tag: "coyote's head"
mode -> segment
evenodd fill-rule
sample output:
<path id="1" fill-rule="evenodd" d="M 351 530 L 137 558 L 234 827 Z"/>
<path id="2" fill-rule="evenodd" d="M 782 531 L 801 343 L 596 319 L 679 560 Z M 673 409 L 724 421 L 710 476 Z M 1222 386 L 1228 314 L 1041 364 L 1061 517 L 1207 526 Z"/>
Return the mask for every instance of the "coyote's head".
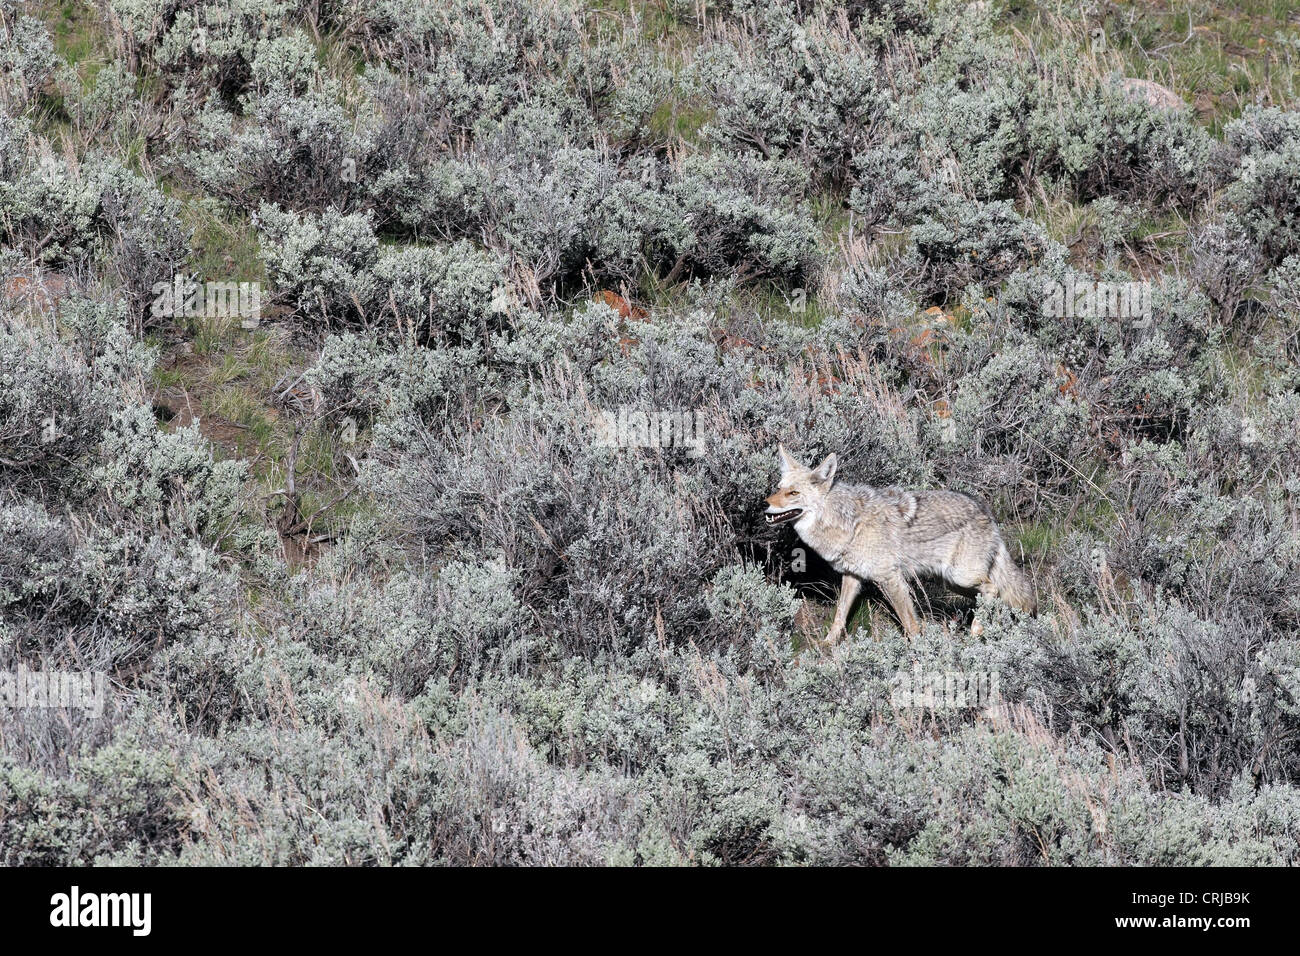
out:
<path id="1" fill-rule="evenodd" d="M 805 518 L 815 519 L 833 482 L 837 465 L 836 454 L 830 454 L 814 470 L 806 467 L 793 458 L 783 447 L 779 446 L 781 473 L 778 490 L 766 499 L 767 507 L 765 514 L 766 522 L 771 526 Z"/>

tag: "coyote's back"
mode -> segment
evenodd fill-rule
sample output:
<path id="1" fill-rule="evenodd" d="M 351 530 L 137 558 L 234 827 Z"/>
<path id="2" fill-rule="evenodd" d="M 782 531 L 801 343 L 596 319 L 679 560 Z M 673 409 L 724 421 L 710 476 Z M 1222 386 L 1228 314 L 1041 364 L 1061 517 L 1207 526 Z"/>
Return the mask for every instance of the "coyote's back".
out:
<path id="1" fill-rule="evenodd" d="M 1031 614 L 1036 613 L 1036 602 L 1032 587 L 1010 554 L 993 517 L 983 505 L 966 495 L 949 491 L 923 491 L 911 492 L 889 488 L 877 492 L 915 502 L 914 516 L 903 521 L 898 536 L 900 566 L 904 573 L 936 575 L 958 587 L 979 589 L 998 597 L 1013 607 Z"/>

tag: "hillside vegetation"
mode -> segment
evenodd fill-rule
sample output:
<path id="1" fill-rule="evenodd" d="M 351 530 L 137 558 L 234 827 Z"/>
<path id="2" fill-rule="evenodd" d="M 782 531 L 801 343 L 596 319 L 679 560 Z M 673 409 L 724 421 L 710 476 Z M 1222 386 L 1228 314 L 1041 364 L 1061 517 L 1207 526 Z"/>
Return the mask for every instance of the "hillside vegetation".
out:
<path id="1" fill-rule="evenodd" d="M 0 6 L 0 669 L 103 673 L 104 710 L 0 707 L 0 864 L 1300 864 L 1300 17 L 1287 2 L 954 3 L 947 0 L 40 0 Z M 792 533 L 761 518 L 778 476 L 778 442 L 810 462 L 836 452 L 842 480 L 963 491 L 987 503 L 1038 591 L 1038 617 L 927 588 L 925 632 L 911 642 L 869 586 L 839 644 L 824 645 L 839 581 Z M 977 707 L 900 702 L 900 674 L 996 674 L 999 700 Z M 607 432 L 630 415 L 689 424 L 687 442 Z M 247 315 L 216 298 L 242 283 L 258 295 Z M 1138 315 L 1097 307 L 1107 290 L 1123 290 Z"/>

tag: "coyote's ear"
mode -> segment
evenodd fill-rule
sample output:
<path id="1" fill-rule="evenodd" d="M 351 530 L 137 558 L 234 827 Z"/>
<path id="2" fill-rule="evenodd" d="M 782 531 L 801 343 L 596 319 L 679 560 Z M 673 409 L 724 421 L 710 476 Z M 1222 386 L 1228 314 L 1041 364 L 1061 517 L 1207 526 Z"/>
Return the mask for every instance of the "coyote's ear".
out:
<path id="1" fill-rule="evenodd" d="M 782 444 L 779 444 L 778 449 L 782 474 L 785 475 L 802 468 L 799 462 L 788 453 Z"/>
<path id="2" fill-rule="evenodd" d="M 815 479 L 828 485 L 832 482 L 837 468 L 837 457 L 835 453 L 831 453 L 818 465 L 813 474 Z"/>

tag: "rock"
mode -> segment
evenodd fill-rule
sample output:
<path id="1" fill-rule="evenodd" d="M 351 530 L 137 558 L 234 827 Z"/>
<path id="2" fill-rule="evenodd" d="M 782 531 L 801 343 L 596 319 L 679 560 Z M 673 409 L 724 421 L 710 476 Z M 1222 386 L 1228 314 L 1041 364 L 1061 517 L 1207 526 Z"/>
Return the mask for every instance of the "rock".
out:
<path id="1" fill-rule="evenodd" d="M 619 314 L 621 318 L 641 321 L 648 318 L 648 312 L 644 309 L 632 305 L 627 298 L 611 290 L 601 290 L 596 297 L 596 301 L 602 301 Z"/>
<path id="2" fill-rule="evenodd" d="M 1119 84 L 1126 97 L 1132 102 L 1143 102 L 1158 109 L 1175 111 L 1186 108 L 1186 103 L 1173 91 L 1153 81 L 1136 78 L 1124 78 Z"/>
<path id="3" fill-rule="evenodd" d="M 6 301 L 11 308 L 21 305 L 35 313 L 51 313 L 56 310 L 59 302 L 68 295 L 70 286 L 67 277 L 60 274 L 42 270 L 24 268 L 0 278 L 0 301 Z"/>

